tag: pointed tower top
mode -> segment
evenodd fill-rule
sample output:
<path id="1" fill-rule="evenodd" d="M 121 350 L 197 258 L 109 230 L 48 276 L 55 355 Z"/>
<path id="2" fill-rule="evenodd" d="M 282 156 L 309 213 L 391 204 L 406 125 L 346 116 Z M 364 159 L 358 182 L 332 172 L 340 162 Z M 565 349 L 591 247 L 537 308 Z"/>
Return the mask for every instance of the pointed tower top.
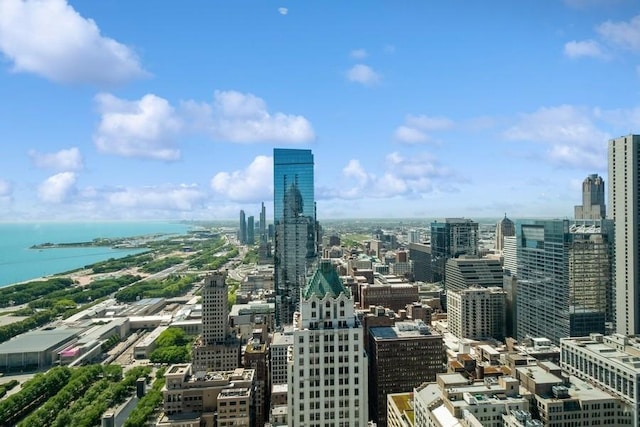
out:
<path id="1" fill-rule="evenodd" d="M 342 293 L 350 297 L 350 292 L 344 286 L 339 276 L 335 267 L 330 260 L 321 260 L 316 271 L 308 282 L 306 287 L 302 290 L 302 298 L 307 299 L 314 295 L 323 298 L 328 292 L 333 298 L 338 297 Z"/>

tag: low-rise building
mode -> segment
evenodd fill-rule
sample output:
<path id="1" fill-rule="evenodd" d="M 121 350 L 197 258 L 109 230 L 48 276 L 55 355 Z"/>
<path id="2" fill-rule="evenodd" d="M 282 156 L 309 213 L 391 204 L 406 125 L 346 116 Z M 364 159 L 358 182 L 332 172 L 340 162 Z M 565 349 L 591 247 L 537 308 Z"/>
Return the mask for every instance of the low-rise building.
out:
<path id="1" fill-rule="evenodd" d="M 165 374 L 165 385 L 162 390 L 164 415 L 158 426 L 166 427 L 171 426 L 181 426 L 184 418 L 198 420 L 201 427 L 209 427 L 226 425 L 243 426 L 253 426 L 254 387 L 255 370 L 239 368 L 231 371 L 203 372 L 193 372 L 191 364 L 177 364 L 169 367 Z"/>
<path id="2" fill-rule="evenodd" d="M 502 426 L 502 415 L 506 414 L 515 409 L 528 411 L 533 398 L 530 393 L 519 387 L 518 379 L 508 376 L 504 376 L 497 379 L 475 381 L 471 382 L 463 376 L 457 374 L 442 374 L 438 376 L 437 382 L 420 386 L 414 390 L 415 427 L 438 426 L 459 426 L 466 425 L 494 427 Z M 462 424 L 459 420 L 465 420 L 466 424 Z"/>
<path id="3" fill-rule="evenodd" d="M 560 339 L 561 355 L 561 367 L 568 373 L 584 380 L 613 395 L 618 397 L 632 408 L 633 414 L 632 426 L 640 427 L 640 341 L 636 338 L 617 334 L 606 336 L 599 334 L 592 334 L 588 337 Z"/>

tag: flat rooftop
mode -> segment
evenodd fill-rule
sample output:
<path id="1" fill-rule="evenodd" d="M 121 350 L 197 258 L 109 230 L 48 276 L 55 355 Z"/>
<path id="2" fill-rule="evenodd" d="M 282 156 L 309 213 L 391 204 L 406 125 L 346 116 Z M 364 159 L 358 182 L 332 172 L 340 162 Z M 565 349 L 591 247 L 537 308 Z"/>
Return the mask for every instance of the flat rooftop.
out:
<path id="1" fill-rule="evenodd" d="M 41 352 L 48 350 L 77 336 L 83 331 L 83 329 L 62 327 L 58 327 L 49 329 L 49 328 L 32 331 L 22 334 L 10 340 L 0 344 L 0 354 L 23 353 Z"/>

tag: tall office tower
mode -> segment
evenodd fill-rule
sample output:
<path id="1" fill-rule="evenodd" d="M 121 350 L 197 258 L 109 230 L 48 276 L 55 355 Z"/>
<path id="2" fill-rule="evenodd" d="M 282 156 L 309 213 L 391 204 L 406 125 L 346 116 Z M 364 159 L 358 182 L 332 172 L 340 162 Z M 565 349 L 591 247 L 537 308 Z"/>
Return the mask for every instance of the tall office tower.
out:
<path id="1" fill-rule="evenodd" d="M 453 258 L 457 258 L 461 255 L 478 255 L 478 244 L 479 238 L 478 223 L 469 219 L 459 218 L 446 218 L 444 222 L 435 222 L 431 223 L 431 246 L 433 277 L 433 281 L 443 281 L 445 278 L 446 260 Z"/>
<path id="2" fill-rule="evenodd" d="M 317 257 L 317 228 L 314 195 L 314 162 L 311 150 L 289 149 L 276 149 L 274 151 L 274 214 L 275 236 L 274 261 L 274 284 L 276 291 L 276 325 L 291 324 L 293 313 L 298 309 L 300 290 L 304 285 L 307 270 Z"/>
<path id="3" fill-rule="evenodd" d="M 267 232 L 266 215 L 266 211 L 265 206 L 263 201 L 261 205 L 261 206 L 259 230 L 259 235 L 260 243 L 266 243 L 267 241 Z"/>
<path id="4" fill-rule="evenodd" d="M 607 314 L 607 295 L 612 286 L 611 281 L 612 274 L 611 221 L 592 221 L 588 224 L 583 220 L 576 222 L 565 220 L 523 220 L 516 222 L 517 252 L 518 257 L 516 295 L 517 317 L 517 338 L 522 339 L 528 336 L 549 338 L 558 345 L 560 338 L 587 335 L 592 332 L 604 333 Z"/>
<path id="5" fill-rule="evenodd" d="M 294 313 L 293 351 L 289 359 L 288 402 L 288 426 L 367 426 L 367 358 L 363 343 L 363 330 L 356 317 L 353 298 L 341 281 L 335 268 L 329 260 L 321 260 L 317 269 L 302 292 L 299 312 Z"/>
<path id="6" fill-rule="evenodd" d="M 417 230 L 410 230 L 409 233 L 409 243 L 418 243 L 420 240 L 420 232 Z"/>
<path id="7" fill-rule="evenodd" d="M 419 243 L 409 243 L 409 258 L 413 263 L 414 280 L 419 281 L 428 282 L 432 281 L 431 258 L 431 246 Z"/>
<path id="8" fill-rule="evenodd" d="M 503 269 L 500 260 L 483 258 L 453 258 L 446 261 L 446 275 L 445 284 L 447 291 L 451 290 L 456 291 L 467 289 L 474 286 L 486 288 L 491 287 L 502 287 L 503 281 Z"/>
<path id="9" fill-rule="evenodd" d="M 608 218 L 613 219 L 615 227 L 615 284 L 616 332 L 628 335 L 640 334 L 640 202 L 640 135 L 629 135 L 610 140 L 608 144 Z"/>
<path id="10" fill-rule="evenodd" d="M 255 242 L 255 231 L 254 216 L 249 216 L 247 219 L 246 243 L 249 245 L 253 245 Z"/>
<path id="11" fill-rule="evenodd" d="M 247 236 L 247 229 L 246 216 L 244 210 L 240 210 L 239 229 L 239 240 L 240 244 L 246 244 Z"/>
<path id="12" fill-rule="evenodd" d="M 582 205 L 575 206 L 575 211 L 574 215 L 576 220 L 583 219 L 588 219 L 595 220 L 604 219 L 606 214 L 605 197 L 605 184 L 603 179 L 596 174 L 591 174 L 583 181 L 582 188 Z"/>
<path id="13" fill-rule="evenodd" d="M 202 334 L 194 344 L 193 351 L 193 365 L 195 371 L 228 370 L 236 369 L 240 364 L 240 343 L 230 327 L 228 321 L 228 298 L 226 280 L 226 273 L 217 272 L 205 277 L 202 289 Z"/>
<path id="14" fill-rule="evenodd" d="M 442 335 L 435 333 L 421 320 L 396 322 L 394 326 L 370 327 L 369 332 L 368 352 L 370 361 L 369 368 L 369 392 L 368 396 L 370 417 L 378 427 L 387 427 L 387 395 L 391 393 L 410 392 L 424 382 L 431 382 L 436 380 L 436 375 L 445 371 L 443 360 L 445 352 Z"/>
<path id="15" fill-rule="evenodd" d="M 496 229 L 496 239 L 495 246 L 496 250 L 501 251 L 504 249 L 504 237 L 511 236 L 515 236 L 515 226 L 514 222 L 509 219 L 505 214 L 504 218 L 498 221 Z"/>
<path id="16" fill-rule="evenodd" d="M 571 336 L 585 336 L 593 332 L 599 332 L 603 333 L 611 330 L 615 320 L 614 297 L 614 226 L 612 220 L 584 220 L 571 223 L 570 227 L 569 268 L 569 289 L 571 324 Z M 605 328 L 601 327 L 604 319 Z"/>

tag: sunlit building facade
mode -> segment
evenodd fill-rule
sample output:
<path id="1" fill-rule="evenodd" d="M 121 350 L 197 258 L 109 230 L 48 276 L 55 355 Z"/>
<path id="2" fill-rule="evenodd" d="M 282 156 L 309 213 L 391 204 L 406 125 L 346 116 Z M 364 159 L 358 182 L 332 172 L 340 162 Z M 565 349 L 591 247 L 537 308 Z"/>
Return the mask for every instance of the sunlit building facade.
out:
<path id="1" fill-rule="evenodd" d="M 193 368 L 197 371 L 209 371 L 232 370 L 240 366 L 240 342 L 235 335 L 229 325 L 228 318 L 228 291 L 226 283 L 226 273 L 217 272 L 205 277 L 202 289 L 202 334 L 195 342 L 193 348 Z"/>
<path id="2" fill-rule="evenodd" d="M 640 135 L 629 135 L 609 140 L 608 146 L 608 208 L 607 217 L 615 222 L 615 264 L 616 332 L 630 336 L 640 334 L 640 173 Z"/>
<path id="3" fill-rule="evenodd" d="M 294 314 L 293 331 L 293 344 L 288 363 L 288 425 L 300 427 L 325 426 L 366 426 L 368 418 L 367 398 L 368 380 L 367 369 L 368 365 L 367 356 L 363 343 L 363 329 L 355 314 L 353 296 L 343 284 L 330 260 L 322 260 L 301 294 L 300 310 Z"/>

